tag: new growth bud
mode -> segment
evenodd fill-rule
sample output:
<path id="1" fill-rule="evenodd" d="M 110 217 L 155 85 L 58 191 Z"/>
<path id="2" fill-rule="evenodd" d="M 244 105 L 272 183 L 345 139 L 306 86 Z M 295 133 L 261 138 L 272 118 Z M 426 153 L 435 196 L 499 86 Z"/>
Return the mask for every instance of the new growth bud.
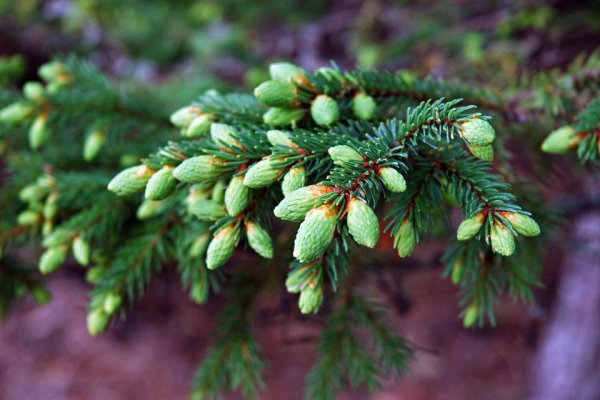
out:
<path id="1" fill-rule="evenodd" d="M 464 241 L 470 239 L 476 235 L 480 230 L 483 224 L 484 220 L 484 215 L 481 213 L 479 213 L 474 216 L 470 218 L 463 221 L 459 226 L 457 230 L 457 240 Z"/>
<path id="2" fill-rule="evenodd" d="M 209 131 L 213 122 L 214 118 L 211 114 L 201 114 L 193 119 L 187 127 L 182 130 L 182 136 L 190 138 L 195 138 L 205 136 Z"/>
<path id="3" fill-rule="evenodd" d="M 339 115 L 339 109 L 336 101 L 332 98 L 326 95 L 318 95 L 314 100 L 311 106 L 311 115 L 313 119 L 318 125 L 323 126 L 329 126 L 337 122 Z"/>
<path id="4" fill-rule="evenodd" d="M 89 243 L 84 239 L 80 236 L 76 236 L 72 243 L 72 249 L 73 255 L 75 259 L 80 265 L 85 266 L 89 265 L 91 251 Z"/>
<path id="5" fill-rule="evenodd" d="M 481 146 L 471 145 L 470 144 L 469 149 L 474 156 L 484 161 L 493 161 L 494 155 L 494 150 L 492 145 L 487 145 Z"/>
<path id="6" fill-rule="evenodd" d="M 574 128 L 566 126 L 553 131 L 549 135 L 544 141 L 541 146 L 542 151 L 552 154 L 561 154 L 566 152 L 570 149 L 576 147 L 580 140 Z"/>
<path id="7" fill-rule="evenodd" d="M 254 93 L 256 98 L 262 103 L 271 107 L 288 107 L 293 105 L 296 101 L 296 88 L 292 83 L 278 80 L 269 80 L 256 87 Z"/>
<path id="8" fill-rule="evenodd" d="M 134 194 L 144 189 L 148 181 L 151 177 L 154 171 L 143 165 L 139 165 L 125 169 L 118 174 L 108 183 L 108 189 L 120 196 L 126 196 Z"/>
<path id="9" fill-rule="evenodd" d="M 490 232 L 490 238 L 492 249 L 494 252 L 503 256 L 509 256 L 513 254 L 515 250 L 515 242 L 513 234 L 505 225 L 501 224 L 494 224 Z"/>
<path id="10" fill-rule="evenodd" d="M 271 237 L 267 231 L 259 225 L 252 221 L 248 220 L 245 225 L 246 231 L 246 235 L 248 240 L 248 244 L 261 256 L 270 260 L 273 256 L 273 245 Z"/>
<path id="11" fill-rule="evenodd" d="M 66 247 L 62 246 L 52 247 L 46 250 L 42 255 L 39 262 L 39 269 L 42 274 L 48 274 L 53 272 L 57 270 L 62 264 L 66 259 L 67 255 L 67 251 Z"/>
<path id="12" fill-rule="evenodd" d="M 218 167 L 224 163 L 223 161 L 212 155 L 202 155 L 200 156 L 192 157 L 184 161 L 173 170 L 173 176 L 178 180 L 185 183 L 198 183 L 218 177 L 220 174 Z"/>
<path id="13" fill-rule="evenodd" d="M 467 141 L 469 145 L 482 146 L 490 145 L 495 140 L 495 131 L 492 125 L 485 120 L 477 117 L 474 117 L 462 123 L 459 128 L 461 132 L 461 136 Z"/>
<path id="14" fill-rule="evenodd" d="M 182 128 L 189 126 L 194 119 L 200 115 L 201 111 L 200 107 L 194 106 L 187 106 L 178 110 L 171 115 L 170 118 L 171 123 L 177 127 Z"/>
<path id="15" fill-rule="evenodd" d="M 512 226 L 518 234 L 528 237 L 534 237 L 540 235 L 540 228 L 537 222 L 531 217 L 525 214 L 508 212 L 503 215 L 511 222 Z"/>
<path id="16" fill-rule="evenodd" d="M 367 120 L 372 119 L 377 109 L 376 101 L 370 96 L 365 93 L 361 92 L 354 96 L 352 107 L 355 116 L 359 119 L 363 120 Z"/>
<path id="17" fill-rule="evenodd" d="M 290 138 L 290 135 L 286 132 L 278 130 L 268 130 L 267 133 L 267 138 L 269 142 L 272 146 L 276 146 L 295 147 L 295 145 Z"/>
<path id="18" fill-rule="evenodd" d="M 230 259 L 240 239 L 240 229 L 238 224 L 232 224 L 224 227 L 217 232 L 209 245 L 207 252 L 206 264 L 208 269 L 215 269 L 220 267 Z"/>
<path id="19" fill-rule="evenodd" d="M 406 257 L 410 255 L 414 249 L 416 242 L 416 233 L 412 224 L 409 219 L 405 219 L 402 223 L 395 237 L 394 245 L 397 249 L 398 253 L 400 257 Z"/>
<path id="20" fill-rule="evenodd" d="M 35 110 L 32 106 L 24 102 L 17 102 L 9 105 L 5 107 L 0 110 L 0 122 L 15 123 L 21 122 L 25 120 L 32 115 Z"/>
<path id="21" fill-rule="evenodd" d="M 379 237 L 379 221 L 373 210 L 367 205 L 367 203 L 355 197 L 351 197 L 346 206 L 347 216 L 347 223 L 349 232 L 357 243 L 367 247 L 372 248 L 377 244 Z"/>
<path id="22" fill-rule="evenodd" d="M 99 153 L 105 144 L 107 135 L 105 131 L 101 130 L 96 130 L 89 134 L 86 138 L 84 143 L 83 152 L 83 159 L 88 162 L 93 160 Z"/>
<path id="23" fill-rule="evenodd" d="M 269 68 L 270 75 L 273 80 L 284 81 L 289 82 L 296 81 L 303 77 L 305 73 L 303 69 L 293 64 L 285 62 L 280 62 L 271 64 Z"/>
<path id="24" fill-rule="evenodd" d="M 328 152 L 333 161 L 337 165 L 343 165 L 350 162 L 355 161 L 363 161 L 363 156 L 351 147 L 346 145 L 338 145 L 328 149 Z"/>
<path id="25" fill-rule="evenodd" d="M 292 168 L 285 174 L 281 184 L 284 196 L 288 195 L 294 191 L 302 187 L 306 184 L 306 169 L 302 166 L 297 166 Z"/>
<path id="26" fill-rule="evenodd" d="M 323 204 L 326 200 L 322 198 L 322 196 L 332 192 L 333 188 L 329 186 L 319 185 L 312 185 L 297 189 L 288 195 L 278 204 L 274 210 L 274 214 L 281 219 L 291 221 L 302 221 L 310 210 Z"/>
<path id="27" fill-rule="evenodd" d="M 284 169 L 275 167 L 276 160 L 269 157 L 256 163 L 249 168 L 245 175 L 243 182 L 246 186 L 253 188 L 259 188 L 267 186 L 278 180 L 284 171 Z"/>
<path id="28" fill-rule="evenodd" d="M 172 194 L 177 184 L 177 180 L 173 176 L 174 167 L 166 164 L 149 179 L 146 185 L 145 198 L 151 200 L 163 200 Z"/>
<path id="29" fill-rule="evenodd" d="M 326 204 L 313 209 L 308 212 L 305 219 L 299 227 L 294 244 L 294 249 L 293 254 L 296 259 L 302 262 L 307 262 L 315 260 L 325 252 L 331 243 L 337 222 L 337 211 L 330 204 Z"/>
<path id="30" fill-rule="evenodd" d="M 279 108 L 271 107 L 263 116 L 263 120 L 265 124 L 272 126 L 286 126 L 295 123 L 303 118 L 307 110 L 301 109 L 295 109 Z"/>
<path id="31" fill-rule="evenodd" d="M 406 191 L 406 183 L 405 179 L 400 172 L 393 168 L 389 167 L 384 167 L 379 169 L 379 174 L 382 181 L 385 187 L 390 191 L 394 193 L 398 193 Z"/>
<path id="32" fill-rule="evenodd" d="M 227 187 L 224 200 L 227 211 L 230 216 L 236 216 L 246 209 L 250 203 L 250 188 L 244 184 L 244 177 L 240 175 L 241 176 L 234 176 Z"/>
<path id="33" fill-rule="evenodd" d="M 29 141 L 30 147 L 34 150 L 38 149 L 45 144 L 50 137 L 50 133 L 49 129 L 47 125 L 48 115 L 47 113 L 43 113 L 38 115 L 31 126 L 29 132 Z"/>

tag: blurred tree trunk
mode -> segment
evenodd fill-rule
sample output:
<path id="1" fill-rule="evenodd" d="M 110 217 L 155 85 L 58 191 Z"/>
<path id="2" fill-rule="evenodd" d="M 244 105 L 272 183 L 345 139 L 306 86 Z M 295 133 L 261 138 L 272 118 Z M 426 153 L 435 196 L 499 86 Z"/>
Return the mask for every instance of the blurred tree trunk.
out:
<path id="1" fill-rule="evenodd" d="M 534 375 L 531 400 L 595 400 L 600 399 L 600 214 L 597 210 L 583 213 L 573 222 L 572 233 L 565 244 L 567 251 L 562 271 L 562 276 L 557 295 L 553 318 L 545 329 L 537 356 L 532 365 Z"/>

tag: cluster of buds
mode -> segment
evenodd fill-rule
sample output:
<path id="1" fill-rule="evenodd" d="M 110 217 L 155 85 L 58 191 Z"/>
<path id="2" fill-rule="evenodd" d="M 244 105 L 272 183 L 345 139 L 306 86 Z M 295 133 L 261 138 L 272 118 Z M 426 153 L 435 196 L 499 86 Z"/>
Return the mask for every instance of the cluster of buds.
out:
<path id="1" fill-rule="evenodd" d="M 462 122 L 459 126 L 459 134 L 466 142 L 469 149 L 473 155 L 485 161 L 492 161 L 494 156 L 492 144 L 495 138 L 495 131 L 492 125 L 487 121 L 476 116 L 474 116 L 466 121 Z"/>
<path id="2" fill-rule="evenodd" d="M 507 212 L 503 211 L 497 213 L 509 222 L 509 226 L 500 220 L 495 220 L 491 222 L 488 240 L 494 252 L 503 256 L 509 256 L 513 254 L 515 250 L 515 233 L 527 237 L 534 237 L 540 235 L 540 228 L 536 221 L 531 217 L 525 214 L 517 212 Z M 493 214 L 480 212 L 463 221 L 459 226 L 457 232 L 457 239 L 461 241 L 468 240 L 478 234 L 487 218 Z"/>
<path id="3" fill-rule="evenodd" d="M 340 119 L 340 109 L 336 99 L 327 94 L 318 94 L 314 97 L 308 93 L 300 93 L 300 86 L 310 84 L 305 71 L 291 63 L 275 63 L 270 66 L 271 79 L 260 84 L 255 90 L 255 96 L 260 102 L 270 107 L 263 117 L 265 123 L 272 126 L 283 126 L 294 124 L 305 116 L 309 112 L 313 120 L 317 125 L 327 127 L 335 124 Z M 373 118 L 377 109 L 376 101 L 365 92 L 358 92 L 353 96 L 352 107 L 354 115 L 357 119 L 367 120 Z M 316 72 L 328 79 L 344 80 L 343 75 L 337 70 L 330 68 L 322 68 Z"/>
<path id="4" fill-rule="evenodd" d="M 39 70 L 40 77 L 47 82 L 46 86 L 40 82 L 33 81 L 25 83 L 23 87 L 24 99 L 9 105 L 0 110 L 0 122 L 13 123 L 19 123 L 27 121 L 33 117 L 33 121 L 30 127 L 28 136 L 30 147 L 35 150 L 41 148 L 49 139 L 51 135 L 49 130 L 48 123 L 51 108 L 47 100 L 47 94 L 51 94 L 56 92 L 65 85 L 72 81 L 73 78 L 66 65 L 60 62 L 51 62 L 41 66 Z"/>
<path id="5" fill-rule="evenodd" d="M 94 307 L 88 312 L 87 319 L 87 326 L 89 334 L 94 336 L 100 334 L 106 330 L 113 315 L 117 313 L 123 304 L 123 299 L 122 295 L 116 292 L 110 292 L 102 295 L 101 301 L 94 302 Z"/>
<path id="6" fill-rule="evenodd" d="M 285 285 L 289 293 L 300 293 L 299 302 L 300 311 L 304 314 L 316 313 L 323 301 L 324 295 L 323 284 L 321 276 L 321 263 L 307 263 L 289 272 Z"/>
<path id="7" fill-rule="evenodd" d="M 42 234 L 44 238 L 42 243 L 46 250 L 40 258 L 38 268 L 44 274 L 48 274 L 57 270 L 66 260 L 71 248 L 76 261 L 83 266 L 88 265 L 90 260 L 90 246 L 83 235 L 62 229 L 54 229 L 54 221 L 58 212 L 58 203 L 59 197 L 56 185 L 56 181 L 51 175 L 43 175 L 33 183 L 24 187 L 19 193 L 19 199 L 27 204 L 27 209 L 19 214 L 17 218 L 19 225 L 26 226 L 35 226 L 42 223 Z"/>
<path id="8" fill-rule="evenodd" d="M 209 131 L 214 120 L 214 116 L 209 113 L 203 113 L 200 107 L 193 105 L 182 108 L 173 113 L 170 118 L 172 124 L 181 129 L 181 135 L 185 137 L 192 138 L 202 137 L 208 134 Z"/>
<path id="9" fill-rule="evenodd" d="M 65 261 L 69 254 L 70 248 L 74 258 L 80 265 L 85 266 L 89 265 L 91 256 L 91 247 L 83 232 L 78 232 L 62 229 L 56 229 L 44 237 L 42 244 L 48 249 L 41 256 L 39 264 L 39 270 L 44 274 L 48 274 L 57 270 Z"/>
<path id="10" fill-rule="evenodd" d="M 56 181 L 51 175 L 43 175 L 34 182 L 26 186 L 19 192 L 19 199 L 27 204 L 27 209 L 21 212 L 17 217 L 18 224 L 22 226 L 35 226 L 43 222 L 42 232 L 45 236 L 52 231 L 54 224 L 54 220 L 58 211 L 58 193 L 56 189 Z"/>

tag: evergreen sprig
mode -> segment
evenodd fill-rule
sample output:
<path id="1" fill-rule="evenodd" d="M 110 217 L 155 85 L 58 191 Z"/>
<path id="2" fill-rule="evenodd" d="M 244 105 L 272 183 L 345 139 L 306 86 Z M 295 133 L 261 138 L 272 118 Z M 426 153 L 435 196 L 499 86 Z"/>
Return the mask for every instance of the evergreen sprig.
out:
<path id="1" fill-rule="evenodd" d="M 309 73 L 289 63 L 276 63 L 270 67 L 271 79 L 258 86 L 253 94 L 209 91 L 168 117 L 168 100 L 147 88 L 114 83 L 89 64 L 71 58 L 43 66 L 39 73 L 45 83 L 27 84 L 22 99 L 8 94 L 0 118 L 11 129 L 2 129 L 3 140 L 15 149 L 22 147 L 27 136 L 35 151 L 15 151 L 6 159 L 14 176 L 4 197 L 21 199 L 12 206 L 20 212 L 17 223 L 2 217 L 1 246 L 11 252 L 20 243 L 37 239 L 45 249 L 38 266 L 42 273 L 54 272 L 72 256 L 80 265 L 91 265 L 86 278 L 93 284 L 87 324 L 92 335 L 101 333 L 146 291 L 153 276 L 167 264 L 176 264 L 183 285 L 196 303 L 207 302 L 211 290 L 227 292 L 228 301 L 218 322 L 214 342 L 196 376 L 193 397 L 214 397 L 223 391 L 240 389 L 246 397 L 259 397 L 265 363 L 252 329 L 253 314 L 260 292 L 278 271 L 265 270 L 253 275 L 241 268 L 224 268 L 238 247 L 248 247 L 265 259 L 290 258 L 272 235 L 280 229 L 279 220 L 299 222 L 285 288 L 298 295 L 299 310 L 305 314 L 332 309 L 320 340 L 318 361 L 308 377 L 307 398 L 332 398 L 347 385 L 376 389 L 385 376 L 403 373 L 412 355 L 408 345 L 387 325 L 383 307 L 362 297 L 350 275 L 353 257 L 362 247 L 373 248 L 379 243 L 383 223 L 401 257 L 409 256 L 425 235 L 454 229 L 452 208 L 459 208 L 464 218 L 443 257 L 447 275 L 460 289 L 463 322 L 467 327 L 494 320 L 494 306 L 504 292 L 530 302 L 540 271 L 532 262 L 538 254 L 534 238 L 541 227 L 518 202 L 511 176 L 491 162 L 497 149 L 501 164 L 508 157 L 502 143 L 522 122 L 577 114 L 567 136 L 575 138 L 581 160 L 597 161 L 598 100 L 594 101 L 597 61 L 594 55 L 584 63 L 585 74 L 573 69 L 561 74 L 552 96 L 559 92 L 560 106 L 539 88 L 552 80 L 538 75 L 515 97 L 508 91 L 382 72 L 325 68 Z M 19 268 L 18 281 L 35 294 L 37 276 Z M 573 87 L 585 86 L 586 103 L 580 111 L 566 82 Z M 11 256 L 2 258 L 0 274 L 14 270 Z M 6 305 L 21 294 L 0 289 Z M 171 124 L 179 128 L 180 137 L 173 135 Z"/>

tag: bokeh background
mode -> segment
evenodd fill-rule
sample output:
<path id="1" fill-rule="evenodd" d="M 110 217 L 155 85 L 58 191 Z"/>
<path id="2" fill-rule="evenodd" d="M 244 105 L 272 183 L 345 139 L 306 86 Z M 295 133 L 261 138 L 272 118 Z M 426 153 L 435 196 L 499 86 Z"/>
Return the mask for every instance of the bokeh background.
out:
<path id="1" fill-rule="evenodd" d="M 600 46 L 600 1 L 558 0 L 554 1 L 484 0 L 441 1 L 195 0 L 0 0 L 0 55 L 19 55 L 15 84 L 36 78 L 36 68 L 56 55 L 74 53 L 92 61 L 110 75 L 156 84 L 178 81 L 182 105 L 207 88 L 247 90 L 265 79 L 270 61 L 290 60 L 309 70 L 335 62 L 343 68 L 384 68 L 414 74 L 508 87 L 529 73 L 565 66 L 579 54 L 588 54 Z M 394 305 L 394 323 L 416 349 L 411 375 L 385 384 L 384 389 L 374 395 L 348 390 L 341 399 L 396 399 L 425 400 L 600 399 L 600 184 L 596 172 L 564 163 L 553 167 L 541 183 L 548 199 L 564 211 L 562 224 L 547 247 L 543 283 L 532 306 L 504 301 L 498 309 L 498 326 L 466 331 L 458 318 L 457 291 L 448 280 L 442 279 L 442 267 L 438 261 L 444 244 L 433 240 L 420 246 L 412 258 L 400 261 L 387 246 L 381 246 L 375 261 L 398 265 L 395 273 L 371 284 Z M 97 339 L 88 336 L 85 325 L 88 286 L 78 268 L 65 268 L 48 280 L 55 301 L 43 308 L 27 301 L 17 305 L 0 328 L 0 400 L 124 399 L 186 399 L 196 364 L 202 359 L 220 302 L 195 306 L 181 290 L 177 279 L 167 270 L 128 318 Z M 257 317 L 257 333 L 269 362 L 264 399 L 301 399 L 305 375 L 315 357 L 315 346 L 320 323 L 319 318 L 304 318 L 292 313 L 292 300 L 275 295 L 264 300 Z M 257 261 L 249 254 L 238 254 L 233 262 L 251 264 Z"/>

